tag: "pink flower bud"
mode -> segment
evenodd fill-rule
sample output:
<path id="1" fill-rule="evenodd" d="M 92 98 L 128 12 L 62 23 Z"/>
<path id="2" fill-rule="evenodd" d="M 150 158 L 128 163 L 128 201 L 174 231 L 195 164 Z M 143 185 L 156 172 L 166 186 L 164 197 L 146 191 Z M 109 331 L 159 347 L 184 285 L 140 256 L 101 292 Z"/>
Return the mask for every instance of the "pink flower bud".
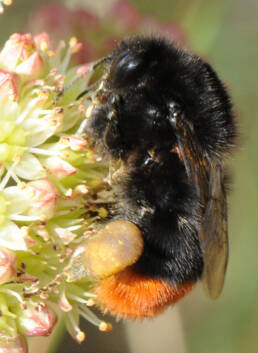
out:
<path id="1" fill-rule="evenodd" d="M 18 336 L 14 338 L 14 339 L 7 342 L 3 342 L 1 339 L 0 348 L 0 353 L 28 353 L 28 348 L 27 343 L 24 337 L 20 336 Z"/>
<path id="2" fill-rule="evenodd" d="M 51 218 L 55 214 L 58 197 L 58 193 L 56 189 L 52 183 L 47 179 L 43 179 L 41 180 L 33 181 L 28 183 L 27 186 L 29 194 L 32 199 L 32 204 L 29 211 L 29 215 L 38 216 L 44 220 Z"/>
<path id="3" fill-rule="evenodd" d="M 7 70 L 14 71 L 20 74 L 27 76 L 31 79 L 36 77 L 38 78 L 43 69 L 44 65 L 43 60 L 38 52 L 33 38 L 31 34 L 22 34 L 16 33 L 11 35 L 9 39 L 6 43 L 0 54 L 0 64 L 6 68 Z M 40 38 L 37 38 L 38 43 Z"/>
<path id="4" fill-rule="evenodd" d="M 85 147 L 87 144 L 87 140 L 81 137 L 75 136 L 67 136 L 69 137 L 64 136 L 60 138 L 60 143 L 67 144 L 72 150 L 77 151 L 82 151 Z"/>
<path id="5" fill-rule="evenodd" d="M 52 310 L 45 304 L 28 304 L 27 308 L 23 309 L 18 317 L 20 328 L 24 335 L 29 336 L 42 336 L 49 335 L 54 327 L 57 321 L 57 317 L 53 310 Z"/>
<path id="6" fill-rule="evenodd" d="M 11 98 L 12 100 L 16 101 L 18 98 L 18 86 L 19 78 L 17 74 L 13 73 L 3 70 L 0 69 L 0 92 L 1 96 L 7 96 Z"/>
<path id="7" fill-rule="evenodd" d="M 0 248 L 0 284 L 2 284 L 8 282 L 16 276 L 16 267 L 17 257 L 15 253 L 5 248 L 1 247 Z"/>
<path id="8" fill-rule="evenodd" d="M 14 70 L 17 64 L 28 59 L 32 52 L 36 50 L 33 41 L 32 34 L 27 34 L 13 33 L 5 44 L 0 54 L 0 63 L 5 66 L 8 70 Z"/>
<path id="9" fill-rule="evenodd" d="M 47 158 L 44 164 L 51 174 L 52 174 L 59 179 L 61 179 L 67 176 L 75 174 L 77 171 L 78 170 L 69 163 L 65 161 L 61 158 L 57 157 L 50 157 L 48 158 Z"/>

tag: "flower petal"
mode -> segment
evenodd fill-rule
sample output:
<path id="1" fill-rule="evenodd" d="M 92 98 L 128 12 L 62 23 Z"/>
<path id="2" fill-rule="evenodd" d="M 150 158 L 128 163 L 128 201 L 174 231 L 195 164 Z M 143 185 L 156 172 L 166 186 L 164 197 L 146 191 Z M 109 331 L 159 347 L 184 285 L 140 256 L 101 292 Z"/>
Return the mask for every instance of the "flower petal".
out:
<path id="1" fill-rule="evenodd" d="M 19 78 L 17 74 L 9 72 L 4 70 L 0 70 L 0 92 L 1 96 L 9 97 L 10 98 L 14 101 L 16 101 L 18 98 L 18 86 Z"/>
<path id="2" fill-rule="evenodd" d="M 28 59 L 24 61 L 16 67 L 15 72 L 19 74 L 29 76 L 30 79 L 35 77 L 39 78 L 41 73 L 43 72 L 44 67 L 44 63 L 39 53 L 36 52 L 31 55 L 30 55 Z"/>
<path id="3" fill-rule="evenodd" d="M 29 153 L 25 153 L 22 157 L 21 161 L 17 165 L 15 168 L 15 173 L 20 177 L 24 179 L 31 180 L 33 180 L 43 178 L 47 175 L 44 169 L 38 159 L 33 155 Z"/>
<path id="4" fill-rule="evenodd" d="M 74 240 L 77 236 L 77 234 L 73 233 L 73 232 L 66 229 L 67 228 L 58 227 L 54 227 L 54 232 L 60 239 L 63 243 L 65 245 L 67 245 Z"/>
<path id="5" fill-rule="evenodd" d="M 41 118 L 36 117 L 32 119 L 33 118 L 27 119 L 23 122 L 22 127 L 27 133 L 26 140 L 26 145 L 30 147 L 38 146 L 45 142 L 48 138 L 54 134 L 58 128 L 60 124 L 56 122 L 56 118 L 54 122 L 54 117 L 53 115 L 53 119 Z M 40 109 L 39 112 L 40 114 Z"/>
<path id="6" fill-rule="evenodd" d="M 23 212 L 29 207 L 31 202 L 26 191 L 23 188 L 15 186 L 11 186 L 4 189 L 2 193 L 8 204 L 8 211 L 6 211 L 10 214 L 18 214 Z"/>
<path id="7" fill-rule="evenodd" d="M 8 221 L 0 228 L 0 246 L 13 250 L 24 250 L 24 251 L 28 250 L 24 237 L 26 235 L 22 231 L 14 222 Z"/>

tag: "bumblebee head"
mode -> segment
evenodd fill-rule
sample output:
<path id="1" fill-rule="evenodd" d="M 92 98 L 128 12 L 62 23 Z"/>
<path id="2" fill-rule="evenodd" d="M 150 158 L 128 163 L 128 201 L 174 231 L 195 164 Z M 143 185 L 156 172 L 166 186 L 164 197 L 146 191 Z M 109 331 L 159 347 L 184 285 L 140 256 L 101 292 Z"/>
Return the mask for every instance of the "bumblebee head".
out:
<path id="1" fill-rule="evenodd" d="M 183 113 L 182 115 L 193 129 L 199 149 L 205 153 L 218 155 L 228 150 L 234 142 L 235 131 L 230 100 L 223 85 L 212 68 L 198 57 L 184 50 L 179 49 L 164 39 L 139 37 L 133 37 L 121 42 L 113 54 L 111 59 L 106 66 L 106 71 L 99 89 L 96 93 L 96 100 L 87 127 L 88 133 L 96 139 L 110 153 L 114 156 L 122 157 L 134 149 L 167 148 L 172 148 L 176 141 L 175 125 L 171 123 L 171 104 L 176 104 Z"/>

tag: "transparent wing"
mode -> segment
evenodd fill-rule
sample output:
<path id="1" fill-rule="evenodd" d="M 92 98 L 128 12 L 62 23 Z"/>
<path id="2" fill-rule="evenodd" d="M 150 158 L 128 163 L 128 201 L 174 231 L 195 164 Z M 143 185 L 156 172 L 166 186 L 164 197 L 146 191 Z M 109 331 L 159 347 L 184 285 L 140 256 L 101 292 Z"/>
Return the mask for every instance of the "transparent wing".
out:
<path id="1" fill-rule="evenodd" d="M 216 299 L 222 291 L 228 259 L 228 243 L 227 220 L 227 210 L 226 195 L 223 183 L 224 176 L 223 175 L 222 169 L 219 165 L 215 165 L 210 169 L 209 192 L 209 198 L 204 211 L 203 220 L 200 233 L 200 237 L 202 245 L 204 261 L 203 284 L 207 293 L 211 298 Z"/>
<path id="2" fill-rule="evenodd" d="M 224 180 L 223 169 L 219 162 L 215 160 L 211 160 L 208 156 L 200 158 L 200 154 L 196 146 L 193 129 L 189 123 L 184 118 L 180 123 L 176 123 L 175 128 L 177 135 L 179 154 L 185 165 L 186 171 L 190 182 L 195 184 L 201 202 L 200 209 L 201 218 L 200 237 L 203 253 L 204 262 L 203 281 L 204 288 L 209 296 L 214 299 L 218 297 L 223 287 L 228 257 L 227 213 L 226 194 L 224 187 Z"/>

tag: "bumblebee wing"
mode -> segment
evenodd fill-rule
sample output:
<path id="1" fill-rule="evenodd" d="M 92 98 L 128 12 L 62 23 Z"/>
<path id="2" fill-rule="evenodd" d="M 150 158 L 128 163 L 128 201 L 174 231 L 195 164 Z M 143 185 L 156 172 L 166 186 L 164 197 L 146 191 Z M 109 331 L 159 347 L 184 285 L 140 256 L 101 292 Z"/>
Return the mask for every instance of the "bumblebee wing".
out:
<path id="1" fill-rule="evenodd" d="M 194 139 L 194 135 L 191 126 L 186 123 L 182 126 L 176 126 L 176 131 L 180 158 L 183 160 L 190 183 L 191 182 L 195 184 L 201 202 L 200 209 L 201 220 L 200 233 L 200 239 L 202 247 L 204 260 L 203 283 L 205 290 L 210 297 L 214 299 L 218 297 L 223 287 L 228 258 L 227 212 L 226 195 L 224 187 L 224 177 L 221 165 L 217 162 L 212 161 L 207 157 L 200 159 L 200 154 L 197 148 L 198 145 Z"/>
<path id="2" fill-rule="evenodd" d="M 220 165 L 216 164 L 215 166 L 211 165 L 210 171 L 209 190 L 209 198 L 206 205 L 203 216 L 203 221 L 201 226 L 200 237 L 203 251 L 204 263 L 203 282 L 204 288 L 207 293 L 212 299 L 216 299 L 222 291 L 228 259 L 228 243 L 227 220 L 227 213 L 226 194 L 223 182 L 224 177 L 222 169 Z"/>

